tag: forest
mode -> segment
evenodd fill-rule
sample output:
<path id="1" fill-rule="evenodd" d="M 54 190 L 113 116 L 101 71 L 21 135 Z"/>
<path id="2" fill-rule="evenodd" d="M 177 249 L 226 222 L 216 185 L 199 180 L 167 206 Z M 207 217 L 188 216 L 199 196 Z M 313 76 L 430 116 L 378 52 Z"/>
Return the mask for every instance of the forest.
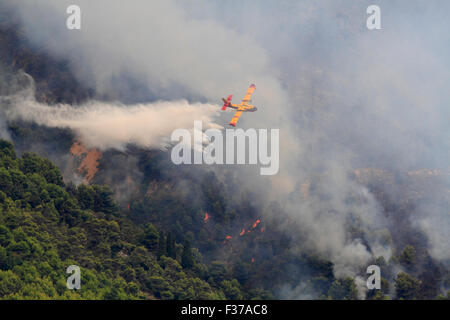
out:
<path id="1" fill-rule="evenodd" d="M 188 236 L 178 242 L 172 233 L 157 228 L 151 223 L 136 223 L 120 210 L 112 196 L 112 191 L 106 186 L 65 184 L 59 169 L 48 160 L 32 153 L 25 153 L 18 158 L 11 142 L 0 140 L 0 297 L 6 299 L 274 299 L 273 291 L 253 286 L 251 282 L 258 283 L 266 277 L 272 277 L 283 268 L 283 260 L 296 258 L 280 255 L 280 264 L 267 267 L 254 276 L 249 276 L 250 263 L 241 262 L 231 267 L 222 261 L 205 262 L 199 250 L 192 246 Z M 315 290 L 322 292 L 321 299 L 357 299 L 357 293 L 353 279 L 333 279 L 330 263 L 306 257 L 297 258 L 298 262 L 312 266 L 314 276 L 307 281 Z M 395 297 L 399 299 L 415 299 L 426 293 L 427 286 L 417 279 L 405 273 L 400 273 L 395 280 Z M 82 278 L 80 290 L 68 290 L 66 286 L 66 268 L 70 265 L 80 265 Z M 413 266 L 415 257 L 414 247 L 407 246 L 399 258 L 403 264 Z M 389 292 L 389 283 L 383 278 L 382 289 L 367 295 L 372 299 L 386 299 Z M 274 251 L 283 251 L 282 243 L 272 245 Z"/>
<path id="2" fill-rule="evenodd" d="M 90 180 L 80 164 L 85 158 L 72 152 L 73 145 L 80 145 L 74 132 L 65 128 L 52 128 L 19 119 L 7 119 L 3 112 L 8 107 L 0 102 L 0 129 L 6 133 L 0 141 L 0 299 L 168 299 L 318 299 L 349 300 L 364 299 L 383 300 L 450 299 L 450 271 L 446 265 L 430 256 L 425 236 L 409 223 L 407 218 L 415 213 L 415 204 L 421 202 L 425 194 L 445 189 L 431 177 L 379 170 L 357 171 L 352 178 L 369 190 L 381 207 L 380 211 L 392 221 L 390 228 L 382 230 L 386 242 L 392 249 L 392 258 L 375 257 L 369 262 L 381 268 L 381 289 L 365 290 L 366 268 L 357 271 L 358 277 L 335 277 L 335 263 L 303 244 L 308 236 L 298 220 L 287 212 L 285 204 L 277 201 L 266 202 L 262 195 L 243 185 L 231 174 L 204 168 L 178 167 L 173 164 L 167 151 L 129 145 L 125 150 L 97 151 L 98 163 Z M 77 105 L 94 98 L 109 101 L 115 100 L 116 96 L 101 95 L 76 79 L 67 60 L 55 58 L 28 42 L 23 30 L 0 11 L 0 97 L 9 92 L 13 77 L 22 72 L 34 80 L 36 101 L 50 105 L 61 103 Z M 345 231 L 350 241 L 357 239 L 369 247 L 370 232 L 354 220 L 346 221 Z M 315 192 L 324 198 L 319 187 L 324 174 L 311 173 L 312 178 L 303 191 L 288 196 L 304 199 Z M 67 267 L 78 265 L 81 271 L 81 290 L 67 289 Z"/>

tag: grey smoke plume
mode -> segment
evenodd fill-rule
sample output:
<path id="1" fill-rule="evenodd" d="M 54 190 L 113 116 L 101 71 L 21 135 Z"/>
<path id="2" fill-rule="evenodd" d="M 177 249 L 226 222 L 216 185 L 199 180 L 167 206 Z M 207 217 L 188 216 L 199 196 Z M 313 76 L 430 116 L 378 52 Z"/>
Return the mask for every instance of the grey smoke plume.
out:
<path id="1" fill-rule="evenodd" d="M 292 250 L 311 249 L 333 262 L 336 276 L 355 275 L 375 256 L 390 257 L 391 249 L 385 234 L 388 223 L 373 196 L 367 189 L 350 179 L 348 173 L 358 167 L 378 167 L 404 171 L 424 167 L 447 168 L 450 160 L 449 57 L 450 49 L 448 38 L 449 22 L 446 14 L 450 8 L 448 1 L 408 1 L 378 1 L 382 11 L 382 30 L 370 31 L 365 28 L 367 6 L 373 1 L 324 1 L 280 2 L 228 1 L 224 2 L 136 1 L 126 5 L 121 1 L 76 1 L 82 10 L 82 29 L 76 32 L 65 29 L 65 9 L 72 1 L 47 0 L 37 2 L 7 1 L 19 14 L 31 41 L 55 56 L 68 59 L 79 78 L 102 94 L 111 96 L 116 92 L 126 92 L 129 88 L 122 79 L 131 78 L 141 84 L 140 96 L 161 99 L 186 98 L 214 103 L 231 92 L 239 100 L 250 83 L 256 83 L 257 88 L 253 100 L 260 110 L 240 119 L 242 127 L 280 128 L 280 173 L 269 181 L 241 169 L 245 185 L 264 194 L 268 200 L 278 200 L 283 203 L 291 218 L 299 224 L 307 241 L 298 243 Z M 440 210 L 433 210 L 425 223 L 419 224 L 432 241 L 439 243 L 439 248 L 430 251 L 436 259 L 446 259 L 449 251 L 447 227 L 449 216 Z M 317 176 L 315 193 L 306 198 L 300 196 L 301 185 Z M 355 224 L 365 232 L 365 241 L 351 235 L 348 228 Z M 88 105 L 81 108 L 89 115 Z"/>

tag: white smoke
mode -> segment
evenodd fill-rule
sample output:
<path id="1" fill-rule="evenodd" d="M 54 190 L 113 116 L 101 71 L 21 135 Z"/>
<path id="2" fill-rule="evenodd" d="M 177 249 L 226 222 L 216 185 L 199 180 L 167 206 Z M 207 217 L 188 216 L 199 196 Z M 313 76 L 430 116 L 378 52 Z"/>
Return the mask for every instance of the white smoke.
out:
<path id="1" fill-rule="evenodd" d="M 164 149 L 171 143 L 169 139 L 173 130 L 180 128 L 191 129 L 195 120 L 202 121 L 204 128 L 222 128 L 213 121 L 220 111 L 219 105 L 197 103 L 189 104 L 186 100 L 172 101 L 163 101 L 145 104 L 125 105 L 118 103 L 91 101 L 79 106 L 74 106 L 66 104 L 48 105 L 35 101 L 33 85 L 10 96 L 0 96 L 0 103 L 6 106 L 2 109 L 8 119 L 20 119 L 51 127 L 71 129 L 77 134 L 77 138 L 88 147 L 104 150 L 112 148 L 120 150 L 124 150 L 128 144 L 133 144 L 147 148 L 157 148 Z"/>

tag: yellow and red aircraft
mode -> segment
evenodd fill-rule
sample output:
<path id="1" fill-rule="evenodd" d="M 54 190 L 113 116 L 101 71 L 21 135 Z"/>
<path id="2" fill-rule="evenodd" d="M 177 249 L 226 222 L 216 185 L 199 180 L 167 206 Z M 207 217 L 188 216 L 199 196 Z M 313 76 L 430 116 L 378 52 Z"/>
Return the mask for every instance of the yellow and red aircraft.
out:
<path id="1" fill-rule="evenodd" d="M 253 112 L 257 110 L 257 109 L 254 105 L 248 104 L 251 102 L 250 98 L 254 91 L 255 91 L 256 87 L 254 84 L 251 84 L 248 89 L 246 94 L 240 104 L 231 104 L 232 96 L 233 95 L 229 95 L 227 99 L 222 98 L 224 104 L 222 108 L 222 110 L 226 110 L 227 107 L 232 108 L 237 110 L 230 123 L 229 124 L 235 127 L 237 122 L 241 116 L 242 112 Z"/>

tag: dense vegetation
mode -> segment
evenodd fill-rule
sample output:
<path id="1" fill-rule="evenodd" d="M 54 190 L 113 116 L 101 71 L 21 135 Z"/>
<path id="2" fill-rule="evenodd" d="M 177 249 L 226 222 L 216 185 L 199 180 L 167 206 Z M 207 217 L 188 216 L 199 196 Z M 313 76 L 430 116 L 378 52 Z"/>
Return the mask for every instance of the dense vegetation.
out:
<path id="1" fill-rule="evenodd" d="M 8 131 L 21 157 L 17 156 L 13 144 L 0 139 L 0 298 L 8 299 L 268 299 L 277 297 L 288 298 L 355 299 L 360 298 L 353 278 L 336 279 L 333 274 L 333 264 L 305 250 L 291 250 L 302 242 L 291 237 L 299 232 L 277 202 L 261 209 L 258 197 L 232 183 L 225 185 L 211 172 L 174 169 L 166 153 L 146 150 L 128 150 L 126 154 L 110 151 L 104 153 L 95 181 L 98 185 L 76 185 L 64 182 L 60 169 L 47 159 L 26 151 L 34 150 L 57 162 L 61 169 L 74 138 L 68 130 L 47 128 L 33 124 L 17 121 L 8 123 Z M 416 299 L 449 298 L 439 294 L 441 285 L 450 286 L 449 272 L 428 257 L 422 240 L 417 233 L 402 229 L 394 235 L 394 255 L 390 262 L 379 259 L 372 262 L 382 267 L 382 289 L 369 291 L 366 299 Z M 13 72 L 23 68 L 36 82 L 36 98 L 47 103 L 78 103 L 92 96 L 93 92 L 82 87 L 71 74 L 68 65 L 32 50 L 13 26 L 3 27 L 0 18 L 0 62 Z M 408 228 L 402 215 L 411 214 L 408 206 L 399 207 L 399 201 L 391 201 L 381 192 L 374 192 L 386 211 L 395 212 L 398 218 L 397 227 Z M 66 268 L 71 265 L 81 266 L 81 290 L 68 290 L 66 286 Z M 364 233 L 355 226 L 350 226 L 356 235 Z M 292 226 L 293 230 L 278 228 L 280 224 Z M 123 183 L 134 177 L 132 183 Z M 261 218 L 257 227 L 252 226 Z M 404 272 L 398 273 L 399 266 Z"/>
<path id="2" fill-rule="evenodd" d="M 153 225 L 147 224 L 141 228 L 132 223 L 120 213 L 111 196 L 111 190 L 102 186 L 82 186 L 64 185 L 60 170 L 47 160 L 28 153 L 17 159 L 12 143 L 0 140 L 0 297 L 8 299 L 34 298 L 41 299 L 57 298 L 118 299 L 152 298 L 175 299 L 219 299 L 241 297 L 239 285 L 236 280 L 219 277 L 215 278 L 214 265 L 208 267 L 201 263 L 201 255 L 187 242 L 183 244 L 176 243 L 170 233 L 159 232 Z M 82 290 L 67 290 L 66 285 L 66 268 L 72 264 L 81 266 Z"/>
<path id="3" fill-rule="evenodd" d="M 250 264 L 240 261 L 231 268 L 223 262 L 215 261 L 204 263 L 200 252 L 192 247 L 188 236 L 183 243 L 176 242 L 173 233 L 159 230 L 151 223 L 137 224 L 124 215 L 113 200 L 111 191 L 105 186 L 65 185 L 60 171 L 51 162 L 32 153 L 26 153 L 17 158 L 13 145 L 8 141 L 0 140 L 0 297 L 6 299 L 199 299 L 216 299 L 269 298 L 274 297 L 267 291 L 253 288 L 248 278 L 270 283 L 268 278 L 275 277 L 273 268 L 282 268 L 286 261 L 281 261 L 275 266 L 266 265 L 264 261 L 259 262 L 254 277 L 249 275 Z M 354 279 L 333 279 L 331 263 L 305 256 L 297 257 L 279 254 L 280 259 L 298 259 L 290 263 L 310 267 L 308 287 L 322 293 L 322 298 L 343 299 L 358 299 Z M 420 297 L 421 286 L 419 281 L 406 273 L 400 273 L 395 282 L 397 298 L 409 299 Z M 81 290 L 68 290 L 66 286 L 66 268 L 70 265 L 81 266 Z M 399 257 L 405 264 L 413 263 L 414 249 L 408 246 Z M 374 299 L 387 298 L 384 294 L 389 292 L 389 284 L 383 278 L 383 288 L 368 296 Z M 298 272 L 290 275 L 294 283 L 304 276 Z M 282 243 L 272 247 L 279 250 Z"/>

